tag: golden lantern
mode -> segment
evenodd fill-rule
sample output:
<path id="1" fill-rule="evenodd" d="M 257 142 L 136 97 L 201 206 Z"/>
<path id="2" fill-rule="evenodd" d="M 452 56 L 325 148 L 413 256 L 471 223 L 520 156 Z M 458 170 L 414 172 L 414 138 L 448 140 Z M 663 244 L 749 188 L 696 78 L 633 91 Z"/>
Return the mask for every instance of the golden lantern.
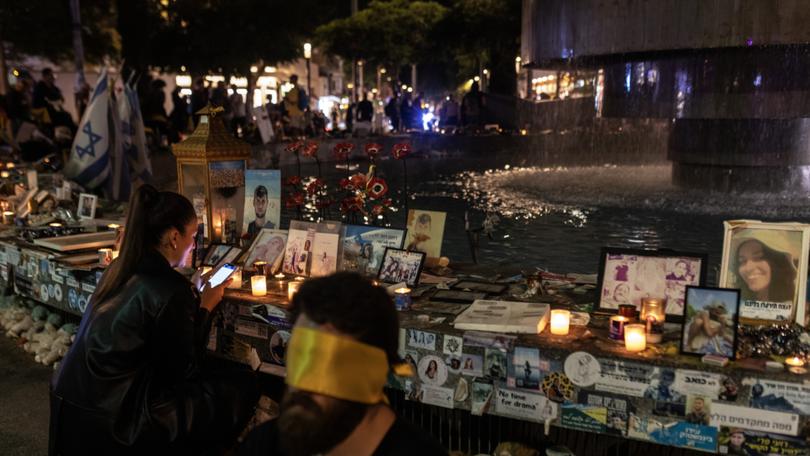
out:
<path id="1" fill-rule="evenodd" d="M 205 224 L 205 237 L 213 242 L 237 243 L 242 224 L 245 184 L 245 169 L 251 154 L 251 146 L 231 135 L 218 115 L 224 109 L 208 105 L 196 113 L 200 118 L 196 129 L 184 140 L 173 147 L 173 152 L 176 157 L 177 167 L 178 191 L 192 201 L 200 221 Z"/>

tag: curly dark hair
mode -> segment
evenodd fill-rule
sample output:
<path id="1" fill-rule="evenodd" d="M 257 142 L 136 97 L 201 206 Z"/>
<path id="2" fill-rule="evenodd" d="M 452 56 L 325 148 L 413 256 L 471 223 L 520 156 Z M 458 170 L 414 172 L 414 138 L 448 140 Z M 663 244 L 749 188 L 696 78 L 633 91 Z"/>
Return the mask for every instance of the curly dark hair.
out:
<path id="1" fill-rule="evenodd" d="M 350 272 L 339 272 L 329 276 L 310 279 L 304 282 L 299 290 L 294 296 L 291 308 L 293 321 L 303 312 L 308 318 L 319 324 L 331 324 L 339 331 L 354 338 L 359 341 L 384 350 L 391 365 L 401 362 L 397 353 L 398 346 L 399 324 L 397 311 L 392 300 L 383 288 L 375 285 L 368 279 L 358 274 Z"/>

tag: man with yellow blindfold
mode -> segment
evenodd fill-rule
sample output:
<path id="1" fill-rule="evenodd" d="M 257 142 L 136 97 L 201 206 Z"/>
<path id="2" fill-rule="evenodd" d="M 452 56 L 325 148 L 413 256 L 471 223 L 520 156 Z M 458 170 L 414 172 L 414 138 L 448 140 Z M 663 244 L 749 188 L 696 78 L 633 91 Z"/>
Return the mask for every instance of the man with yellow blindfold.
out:
<path id="1" fill-rule="evenodd" d="M 255 429 L 240 448 L 239 455 L 259 455 L 307 456 L 320 454 L 334 456 L 446 455 L 447 451 L 424 432 L 398 417 L 388 405 L 383 389 L 390 372 L 402 373 L 397 352 L 399 324 L 394 304 L 384 289 L 373 285 L 370 281 L 354 273 L 338 273 L 331 276 L 307 280 L 294 297 L 291 310 L 295 324 L 287 351 L 287 390 L 283 399 L 279 418 Z"/>

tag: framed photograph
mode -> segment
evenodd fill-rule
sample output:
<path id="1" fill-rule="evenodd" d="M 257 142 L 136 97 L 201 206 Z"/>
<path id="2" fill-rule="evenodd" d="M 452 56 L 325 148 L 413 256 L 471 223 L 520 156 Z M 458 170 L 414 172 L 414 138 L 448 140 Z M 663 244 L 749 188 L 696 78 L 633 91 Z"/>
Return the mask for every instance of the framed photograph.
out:
<path id="1" fill-rule="evenodd" d="M 313 244 L 317 228 L 316 223 L 293 220 L 290 223 L 282 269 L 283 273 L 304 276 L 309 275 Z"/>
<path id="2" fill-rule="evenodd" d="M 494 283 L 465 280 L 461 280 L 450 287 L 457 290 L 465 290 L 483 292 L 489 295 L 500 295 L 507 287 L 507 285 Z"/>
<path id="3" fill-rule="evenodd" d="M 402 248 L 405 237 L 405 231 L 400 229 L 357 225 L 344 225 L 341 262 L 340 269 L 344 271 L 352 271 L 369 276 L 375 276 L 379 270 L 383 255 L 386 247 Z"/>
<path id="4" fill-rule="evenodd" d="M 432 301 L 438 301 L 456 303 L 471 303 L 479 299 L 485 299 L 488 293 L 482 292 L 451 290 L 437 290 L 429 299 Z"/>
<path id="5" fill-rule="evenodd" d="M 288 235 L 287 231 L 264 228 L 258 234 L 248 250 L 245 257 L 244 266 L 245 270 L 254 270 L 253 264 L 257 261 L 265 261 L 270 266 L 270 270 L 275 273 L 279 268 L 283 259 Z"/>
<path id="6" fill-rule="evenodd" d="M 740 318 L 742 323 L 751 323 L 795 320 L 799 325 L 806 326 L 808 314 L 805 302 L 805 294 L 807 278 L 808 252 L 810 248 L 810 225 L 795 223 L 769 223 L 751 220 L 724 221 L 725 232 L 719 284 L 723 287 L 740 289 Z"/>
<path id="7" fill-rule="evenodd" d="M 682 322 L 686 286 L 699 286 L 705 284 L 707 258 L 706 254 L 678 252 L 667 250 L 638 250 L 606 247 L 602 249 L 597 287 L 599 291 L 597 309 L 615 314 L 620 304 L 633 304 L 640 311 L 642 298 L 655 298 L 666 299 L 666 311 L 667 321 Z"/>
<path id="8" fill-rule="evenodd" d="M 78 210 L 77 208 L 78 215 L 80 219 L 91 219 L 95 218 L 95 215 L 98 197 L 95 195 L 83 193 L 79 194 Z"/>
<path id="9" fill-rule="evenodd" d="M 735 289 L 687 286 L 684 313 L 684 322 L 680 349 L 681 353 L 700 356 L 708 354 L 720 355 L 734 360 L 736 351 L 737 334 L 736 330 L 739 313 L 740 291 Z"/>
<path id="10" fill-rule="evenodd" d="M 441 249 L 444 231 L 446 216 L 445 212 L 412 209 L 408 211 L 407 220 L 407 232 L 406 249 L 410 251 L 417 251 L 426 253 L 427 257 L 436 258 L 441 257 Z"/>
<path id="11" fill-rule="evenodd" d="M 337 269 L 340 247 L 340 234 L 342 230 L 342 222 L 325 221 L 317 224 L 316 231 L 313 242 L 312 255 L 312 259 L 310 265 L 310 277 L 321 277 L 334 273 Z"/>
<path id="12" fill-rule="evenodd" d="M 241 248 L 234 246 L 215 264 L 214 269 L 218 268 L 226 263 L 235 263 L 242 254 L 244 252 Z"/>
<path id="13" fill-rule="evenodd" d="M 409 287 L 415 287 L 418 283 L 420 274 L 426 258 L 426 254 L 422 252 L 417 252 L 387 247 L 384 253 L 381 265 L 377 276 L 379 281 L 387 283 L 391 283 L 406 282 Z"/>
<path id="14" fill-rule="evenodd" d="M 248 235 L 252 241 L 264 228 L 275 229 L 279 228 L 280 218 L 281 170 L 245 170 L 245 195 L 242 233 Z"/>
<path id="15" fill-rule="evenodd" d="M 209 248 L 203 260 L 202 265 L 204 266 L 215 267 L 234 247 L 229 245 L 223 244 L 212 244 Z"/>

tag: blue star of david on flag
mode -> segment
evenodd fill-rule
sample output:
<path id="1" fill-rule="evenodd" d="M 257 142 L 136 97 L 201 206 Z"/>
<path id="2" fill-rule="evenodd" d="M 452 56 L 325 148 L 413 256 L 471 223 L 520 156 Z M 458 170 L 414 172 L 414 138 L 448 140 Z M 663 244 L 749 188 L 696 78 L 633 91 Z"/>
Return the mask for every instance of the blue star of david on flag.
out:
<path id="1" fill-rule="evenodd" d="M 87 146 L 83 147 L 76 145 L 76 151 L 80 160 L 86 155 L 90 155 L 91 157 L 95 157 L 95 144 L 102 140 L 102 136 L 97 134 L 92 131 L 90 120 L 82 127 L 82 131 L 88 136 L 89 141 Z"/>

